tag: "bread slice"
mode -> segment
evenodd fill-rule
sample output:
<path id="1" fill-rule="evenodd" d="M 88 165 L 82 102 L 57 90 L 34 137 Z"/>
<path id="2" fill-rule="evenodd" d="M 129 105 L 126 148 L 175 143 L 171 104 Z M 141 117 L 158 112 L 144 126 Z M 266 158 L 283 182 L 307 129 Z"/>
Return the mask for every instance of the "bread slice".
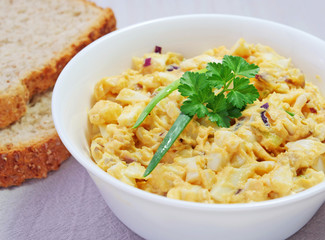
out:
<path id="1" fill-rule="evenodd" d="M 0 130 L 0 187 L 7 187 L 13 185 L 20 185 L 25 179 L 34 178 L 42 178 L 46 177 L 49 171 L 58 169 L 62 161 L 66 160 L 70 155 L 62 143 L 55 129 L 51 113 L 51 102 L 52 90 L 41 94 L 35 95 L 27 106 L 26 114 L 19 120 L 5 129 Z"/>
<path id="2" fill-rule="evenodd" d="M 63 68 L 72 57 L 84 47 L 96 39 L 116 29 L 116 21 L 112 9 L 103 9 L 85 0 L 0 0 L 0 50 L 1 54 L 0 65 L 0 187 L 19 185 L 27 179 L 34 178 L 45 178 L 49 171 L 58 169 L 61 163 L 71 155 L 62 143 L 54 127 L 51 112 L 51 92 L 57 78 Z"/>
<path id="3" fill-rule="evenodd" d="M 60 72 L 70 59 L 81 49 L 94 40 L 105 34 L 115 30 L 116 26 L 116 22 L 113 11 L 110 8 L 104 9 L 98 7 L 93 3 L 83 0 L 0 0 L 0 50 L 1 54 L 0 63 L 0 128 L 4 128 L 21 118 L 26 113 L 28 101 L 36 94 L 43 92 L 53 86 Z"/>

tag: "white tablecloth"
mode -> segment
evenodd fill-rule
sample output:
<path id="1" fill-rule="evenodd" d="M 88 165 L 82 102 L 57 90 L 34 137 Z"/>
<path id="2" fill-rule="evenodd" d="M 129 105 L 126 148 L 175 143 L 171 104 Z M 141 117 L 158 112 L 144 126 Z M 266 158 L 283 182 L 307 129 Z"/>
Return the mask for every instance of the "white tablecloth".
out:
<path id="1" fill-rule="evenodd" d="M 76 239 L 135 240 L 142 239 L 122 224 L 109 209 L 85 170 L 73 157 L 63 163 L 59 171 L 50 173 L 48 178 L 39 180 L 29 180 L 19 187 L 14 187 L 6 189 L 0 189 L 0 240 L 63 239 L 75 240 Z M 224 0 L 220 1 L 206 0 L 195 1 L 191 0 L 166 0 L 162 1 L 148 0 L 96 0 L 98 4 L 105 7 L 110 7 L 114 10 L 117 20 L 118 28 L 122 28 L 132 24 L 161 17 L 184 14 L 203 13 L 211 13 L 232 14 L 256 17 L 274 21 L 295 27 L 310 33 L 325 40 L 324 21 L 325 2 L 321 0 L 302 0 L 298 1 L 280 0 L 267 1 L 255 0 Z M 306 226 L 293 236 L 288 239 L 292 240 L 325 240 L 325 204 Z"/>

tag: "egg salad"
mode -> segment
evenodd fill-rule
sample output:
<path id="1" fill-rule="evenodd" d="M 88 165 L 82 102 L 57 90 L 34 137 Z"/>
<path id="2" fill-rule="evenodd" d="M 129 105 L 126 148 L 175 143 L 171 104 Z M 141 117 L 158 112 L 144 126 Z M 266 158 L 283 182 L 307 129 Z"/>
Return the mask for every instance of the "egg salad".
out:
<path id="1" fill-rule="evenodd" d="M 94 91 L 95 102 L 88 113 L 91 129 L 90 155 L 98 166 L 112 176 L 127 184 L 146 191 L 174 199 L 206 203 L 242 203 L 269 200 L 297 193 L 324 181 L 325 157 L 325 101 L 316 86 L 306 80 L 302 71 L 294 66 L 290 58 L 281 56 L 268 46 L 247 43 L 244 39 L 240 39 L 230 50 L 223 46 L 211 49 L 198 56 L 186 58 L 180 54 L 172 52 L 162 53 L 161 48 L 157 46 L 154 52 L 146 54 L 142 57 L 133 57 L 133 67 L 118 75 L 106 77 L 97 82 Z M 148 176 L 143 177 L 146 168 L 167 133 L 180 113 L 180 107 L 186 98 L 175 91 L 161 101 L 157 105 L 139 127 L 132 128 L 139 116 L 151 99 L 164 87 L 177 80 L 187 71 L 198 71 L 205 68 L 208 63 L 213 62 L 219 63 L 225 55 L 241 56 L 249 63 L 257 65 L 261 71 L 249 80 L 259 92 L 259 98 L 252 104 L 248 104 L 239 118 L 233 120 L 229 128 L 220 127 L 206 117 L 198 119 L 195 115 L 154 170 Z"/>

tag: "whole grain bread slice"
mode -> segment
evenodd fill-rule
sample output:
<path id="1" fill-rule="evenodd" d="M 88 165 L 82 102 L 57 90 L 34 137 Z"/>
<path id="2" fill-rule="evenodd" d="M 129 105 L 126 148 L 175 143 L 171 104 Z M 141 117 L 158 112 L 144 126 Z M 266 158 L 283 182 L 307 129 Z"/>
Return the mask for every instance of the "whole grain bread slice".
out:
<path id="1" fill-rule="evenodd" d="M 45 178 L 49 171 L 58 169 L 61 163 L 71 155 L 61 141 L 54 127 L 51 112 L 51 92 L 57 78 L 63 68 L 72 57 L 84 47 L 96 39 L 116 29 L 116 21 L 112 9 L 103 9 L 85 0 L 0 0 L 0 50 L 1 54 L 0 65 L 0 187 L 19 185 L 27 179 L 34 178 Z"/>
<path id="2" fill-rule="evenodd" d="M 0 128 L 4 128 L 21 118 L 26 113 L 28 101 L 36 94 L 43 92 L 54 86 L 56 80 L 62 69 L 73 56 L 84 47 L 101 36 L 116 29 L 116 22 L 113 11 L 109 8 L 105 9 L 98 7 L 93 3 L 83 0 L 0 0 L 0 50 L 1 54 L 0 63 Z"/>
<path id="3" fill-rule="evenodd" d="M 68 158 L 70 154 L 62 143 L 55 129 L 51 113 L 51 102 L 52 90 L 44 93 L 35 95 L 27 106 L 26 114 L 19 120 L 5 129 L 0 130 L 0 187 L 6 187 L 14 185 L 19 185 L 28 178 L 42 178 L 46 177 L 49 171 L 58 169 L 61 163 Z"/>

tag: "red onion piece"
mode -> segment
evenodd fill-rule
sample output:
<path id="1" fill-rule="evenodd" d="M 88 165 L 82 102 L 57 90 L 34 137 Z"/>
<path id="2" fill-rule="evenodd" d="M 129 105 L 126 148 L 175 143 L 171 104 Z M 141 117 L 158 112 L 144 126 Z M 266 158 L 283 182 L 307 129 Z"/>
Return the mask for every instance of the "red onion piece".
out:
<path id="1" fill-rule="evenodd" d="M 269 103 L 266 103 L 262 105 L 261 108 L 268 109 L 269 107 Z"/>
<path id="2" fill-rule="evenodd" d="M 167 66 L 166 70 L 168 71 L 172 71 L 178 69 L 179 67 L 178 66 L 170 65 L 168 66 Z"/>
<path id="3" fill-rule="evenodd" d="M 155 48 L 154 52 L 157 53 L 161 54 L 162 49 L 163 48 L 159 46 L 155 46 Z"/>
<path id="4" fill-rule="evenodd" d="M 146 58 L 144 62 L 143 66 L 146 67 L 151 65 L 151 58 Z"/>
<path id="5" fill-rule="evenodd" d="M 268 127 L 270 126 L 268 119 L 265 114 L 266 111 L 262 111 L 264 112 L 261 112 L 261 117 L 264 124 Z"/>

